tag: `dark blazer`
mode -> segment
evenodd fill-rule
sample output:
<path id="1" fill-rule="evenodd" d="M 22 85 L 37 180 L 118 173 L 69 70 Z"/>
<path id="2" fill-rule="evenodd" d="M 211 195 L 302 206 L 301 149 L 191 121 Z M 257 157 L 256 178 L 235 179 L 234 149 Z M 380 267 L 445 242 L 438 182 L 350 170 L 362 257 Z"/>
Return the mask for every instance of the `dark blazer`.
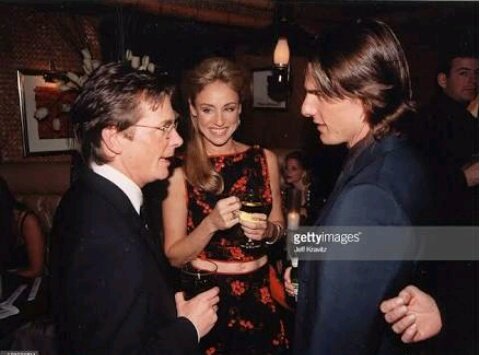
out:
<path id="1" fill-rule="evenodd" d="M 478 161 L 479 145 L 479 121 L 468 112 L 465 106 L 442 93 L 434 98 L 430 104 L 422 113 L 425 127 L 418 142 L 435 173 L 434 182 L 436 203 L 439 215 L 440 225 L 478 225 L 478 192 L 478 185 L 469 188 L 462 168 Z"/>
<path id="2" fill-rule="evenodd" d="M 297 306 L 295 340 L 295 354 L 341 355 L 388 354 L 404 353 L 398 336 L 394 334 L 384 320 L 378 307 L 381 301 L 397 294 L 407 283 L 413 275 L 414 263 L 407 261 L 305 261 L 300 264 L 300 275 L 299 298 Z M 348 158 L 334 189 L 315 224 L 336 226 L 413 225 L 422 216 L 428 206 L 427 199 L 428 184 L 423 166 L 405 140 L 394 136 L 388 136 L 370 144 L 353 160 Z"/>
<path id="3" fill-rule="evenodd" d="M 58 331 L 60 354 L 110 354 L 114 355 L 153 354 L 191 354 L 196 352 L 197 332 L 192 323 L 185 318 L 177 318 L 173 292 L 166 278 L 167 263 L 160 251 L 160 247 L 151 237 L 145 225 L 127 197 L 118 187 L 108 180 L 90 171 L 86 171 L 63 197 L 55 217 L 53 231 L 53 251 L 52 303 Z"/>

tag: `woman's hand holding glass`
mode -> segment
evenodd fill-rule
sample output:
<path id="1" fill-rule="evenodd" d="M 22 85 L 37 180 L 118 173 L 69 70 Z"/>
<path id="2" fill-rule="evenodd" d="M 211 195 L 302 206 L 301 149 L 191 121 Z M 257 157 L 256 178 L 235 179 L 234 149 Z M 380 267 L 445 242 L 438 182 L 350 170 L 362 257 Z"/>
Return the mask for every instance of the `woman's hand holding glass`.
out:
<path id="1" fill-rule="evenodd" d="M 241 211 L 239 215 L 239 221 L 242 229 L 246 237 L 252 240 L 256 241 L 260 241 L 266 238 L 267 234 L 268 226 L 267 215 L 262 213 L 246 213 Z"/>
<path id="2" fill-rule="evenodd" d="M 220 200 L 216 203 L 215 207 L 208 216 L 209 221 L 214 231 L 221 230 L 225 230 L 231 228 L 239 222 L 238 212 L 241 207 L 241 203 L 238 197 L 232 196 Z"/>

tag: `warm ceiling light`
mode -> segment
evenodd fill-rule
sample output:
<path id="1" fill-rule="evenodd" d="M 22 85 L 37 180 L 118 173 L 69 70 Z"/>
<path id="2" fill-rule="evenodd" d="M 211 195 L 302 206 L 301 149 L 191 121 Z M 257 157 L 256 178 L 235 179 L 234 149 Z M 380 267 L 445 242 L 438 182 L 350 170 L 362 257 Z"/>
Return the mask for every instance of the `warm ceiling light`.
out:
<path id="1" fill-rule="evenodd" d="M 287 38 L 285 37 L 279 37 L 278 41 L 275 48 L 273 56 L 273 61 L 276 67 L 284 67 L 288 66 L 290 57 L 290 52 Z"/>

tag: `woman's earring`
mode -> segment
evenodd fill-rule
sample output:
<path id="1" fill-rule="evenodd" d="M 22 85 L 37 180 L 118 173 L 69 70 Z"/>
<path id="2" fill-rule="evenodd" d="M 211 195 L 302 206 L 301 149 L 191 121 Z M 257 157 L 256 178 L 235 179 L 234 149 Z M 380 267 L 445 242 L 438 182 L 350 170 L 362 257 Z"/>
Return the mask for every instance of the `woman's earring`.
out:
<path id="1" fill-rule="evenodd" d="M 239 117 L 237 124 L 237 129 L 239 127 L 241 123 L 241 119 Z"/>

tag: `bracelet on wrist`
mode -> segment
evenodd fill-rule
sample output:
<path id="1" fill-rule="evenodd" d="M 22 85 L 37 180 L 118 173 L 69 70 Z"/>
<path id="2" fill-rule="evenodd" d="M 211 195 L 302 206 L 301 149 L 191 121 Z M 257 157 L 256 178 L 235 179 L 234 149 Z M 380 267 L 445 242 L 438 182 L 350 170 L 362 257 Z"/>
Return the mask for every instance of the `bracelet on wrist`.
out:
<path id="1" fill-rule="evenodd" d="M 275 244 L 280 238 L 282 234 L 283 230 L 283 228 L 280 224 L 269 222 L 275 229 L 270 239 L 266 240 L 265 243 L 269 245 Z"/>

